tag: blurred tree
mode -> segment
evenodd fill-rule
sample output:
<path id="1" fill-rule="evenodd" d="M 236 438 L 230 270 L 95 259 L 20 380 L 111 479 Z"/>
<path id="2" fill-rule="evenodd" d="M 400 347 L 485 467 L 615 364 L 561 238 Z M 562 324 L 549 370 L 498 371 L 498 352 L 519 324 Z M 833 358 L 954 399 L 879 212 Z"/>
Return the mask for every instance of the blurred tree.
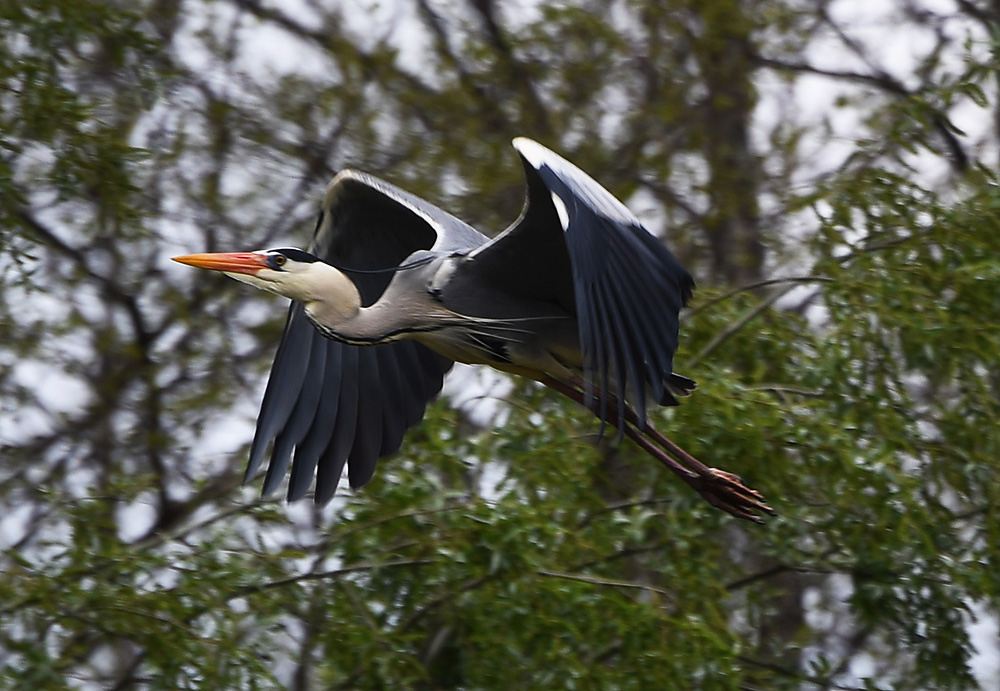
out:
<path id="1" fill-rule="evenodd" d="M 522 2 L 419 0 L 415 3 L 211 1 L 0 3 L 0 443 L 0 566 L 0 680 L 6 688 L 849 688 L 974 688 L 972 618 L 995 619 L 1000 592 L 998 493 L 1000 238 L 998 230 L 996 9 L 989 3 L 900 2 L 882 13 L 846 2 Z M 763 528 L 735 524 L 630 448 L 594 448 L 590 416 L 521 381 L 487 428 L 442 400 L 366 490 L 341 496 L 327 508 L 253 499 L 255 488 L 236 489 L 264 376 L 281 324 L 282 305 L 222 279 L 168 267 L 169 255 L 306 242 L 322 187 L 344 165 L 371 170 L 494 232 L 516 216 L 523 199 L 521 173 L 507 141 L 517 133 L 535 137 L 566 154 L 625 200 L 684 258 L 703 284 L 685 322 L 678 368 L 703 384 L 690 403 L 658 414 L 680 443 L 763 489 L 782 514 Z"/>

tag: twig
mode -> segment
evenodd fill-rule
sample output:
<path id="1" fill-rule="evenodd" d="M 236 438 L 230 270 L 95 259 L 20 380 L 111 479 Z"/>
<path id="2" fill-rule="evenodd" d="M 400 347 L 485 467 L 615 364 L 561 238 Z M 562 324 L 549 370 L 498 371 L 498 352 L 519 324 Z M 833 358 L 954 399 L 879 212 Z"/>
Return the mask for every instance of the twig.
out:
<path id="1" fill-rule="evenodd" d="M 788 283 L 811 283 L 815 282 L 832 283 L 836 281 L 833 278 L 821 276 L 795 276 L 762 280 L 735 288 L 722 295 L 716 297 L 703 304 L 699 305 L 688 312 L 688 317 L 692 316 L 736 295 L 763 287 Z"/>
<path id="2" fill-rule="evenodd" d="M 636 589 L 656 593 L 665 597 L 673 603 L 674 597 L 674 593 L 654 586 L 628 581 L 624 581 L 613 579 L 607 579 L 585 575 L 557 572 L 539 569 L 535 572 L 541 576 L 569 580 L 586 583 L 593 585 L 607 586 L 630 589 Z"/>
<path id="3" fill-rule="evenodd" d="M 434 562 L 429 559 L 408 559 L 374 563 L 364 563 L 327 571 L 302 573 L 273 581 L 243 586 L 236 589 L 225 599 L 228 600 L 258 592 L 270 589 L 279 588 L 301 582 L 317 580 L 334 579 L 353 573 L 375 570 L 381 568 L 387 568 L 428 565 Z"/>
<path id="4" fill-rule="evenodd" d="M 777 291 L 758 305 L 751 309 L 732 325 L 718 334 L 693 358 L 687 364 L 688 368 L 693 368 L 729 338 L 737 333 L 751 321 L 770 307 L 779 299 L 792 290 L 794 286 Z"/>

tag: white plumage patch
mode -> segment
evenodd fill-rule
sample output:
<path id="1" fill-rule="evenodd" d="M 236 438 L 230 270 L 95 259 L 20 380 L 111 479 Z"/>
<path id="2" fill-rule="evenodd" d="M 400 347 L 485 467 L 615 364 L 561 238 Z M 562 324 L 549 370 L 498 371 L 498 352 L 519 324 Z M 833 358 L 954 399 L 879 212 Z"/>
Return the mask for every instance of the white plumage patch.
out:
<path id="1" fill-rule="evenodd" d="M 451 257 L 442 262 L 440 266 L 434 274 L 429 286 L 429 291 L 433 294 L 437 294 L 441 292 L 447 284 L 456 269 L 457 265 L 455 258 Z"/>
<path id="2" fill-rule="evenodd" d="M 566 231 L 569 226 L 569 217 L 567 208 L 565 202 L 554 191 L 551 194 L 552 201 L 557 213 L 561 225 L 563 230 Z"/>
<path id="3" fill-rule="evenodd" d="M 574 196 L 581 202 L 588 205 L 593 211 L 613 221 L 627 225 L 641 225 L 634 215 L 629 209 L 589 175 L 574 164 L 531 139 L 520 137 L 513 139 L 513 145 L 533 167 L 540 170 L 544 167 L 550 168 Z M 560 206 L 556 203 L 557 213 Z M 564 230 L 567 224 L 563 222 Z M 564 217 L 560 214 L 561 222 Z"/>

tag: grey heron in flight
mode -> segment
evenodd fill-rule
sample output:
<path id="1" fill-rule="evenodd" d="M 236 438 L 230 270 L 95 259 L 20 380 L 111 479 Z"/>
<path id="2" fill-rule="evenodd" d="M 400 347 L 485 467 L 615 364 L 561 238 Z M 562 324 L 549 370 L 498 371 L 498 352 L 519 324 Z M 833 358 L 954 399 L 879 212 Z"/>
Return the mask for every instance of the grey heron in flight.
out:
<path id="1" fill-rule="evenodd" d="M 429 203 L 366 173 L 343 170 L 329 185 L 309 252 L 292 248 L 176 256 L 181 263 L 222 272 L 238 280 L 293 300 L 263 399 L 245 478 L 253 478 L 274 442 L 262 492 L 269 494 L 280 484 L 291 461 L 288 500 L 302 498 L 316 476 L 315 500 L 320 504 L 332 498 L 346 463 L 351 487 L 363 486 L 372 477 L 377 459 L 397 451 L 406 430 L 418 422 L 454 362 L 482 364 L 539 381 L 592 410 L 602 425 L 612 424 L 716 506 L 738 517 L 760 522 L 759 512 L 774 513 L 759 494 L 731 473 L 706 466 L 657 431 L 646 420 L 647 402 L 673 406 L 696 385 L 671 369 L 678 342 L 678 313 L 693 292 L 693 279 L 672 254 L 617 199 L 579 168 L 531 139 L 514 139 L 527 176 L 527 202 L 519 218 L 493 240 Z"/>

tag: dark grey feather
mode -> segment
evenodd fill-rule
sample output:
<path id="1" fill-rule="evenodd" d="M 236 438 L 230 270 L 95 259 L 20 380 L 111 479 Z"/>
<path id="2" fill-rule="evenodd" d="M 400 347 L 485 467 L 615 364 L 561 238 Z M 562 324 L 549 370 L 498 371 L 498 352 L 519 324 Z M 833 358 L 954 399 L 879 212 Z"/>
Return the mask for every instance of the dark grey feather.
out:
<path id="1" fill-rule="evenodd" d="M 356 346 L 345 346 L 342 352 L 341 371 L 342 375 L 338 395 L 337 415 L 330 423 L 333 429 L 328 446 L 318 463 L 315 496 L 315 503 L 323 504 L 330 500 L 334 495 L 354 443 L 357 420 L 358 398 L 358 357 L 360 348 Z"/>
<path id="2" fill-rule="evenodd" d="M 379 372 L 381 389 L 386 395 L 382 397 L 381 415 L 382 419 L 382 436 L 380 442 L 380 454 L 392 453 L 397 449 L 405 431 L 405 417 L 404 410 L 406 393 L 402 384 L 398 361 L 398 357 L 390 350 L 379 347 L 374 348 Z"/>
<path id="3" fill-rule="evenodd" d="M 377 352 L 372 348 L 366 348 L 358 352 L 358 404 L 355 440 L 348 459 L 348 475 L 351 487 L 361 487 L 371 479 L 379 455 L 382 436 L 382 402 L 384 394 L 378 365 Z"/>
<path id="4" fill-rule="evenodd" d="M 308 353 L 311 349 L 313 328 L 306 318 L 301 304 L 292 303 L 286 321 L 286 325 L 274 360 L 258 418 L 248 464 L 244 477 L 245 483 L 255 475 L 261 464 L 268 446 L 284 427 L 293 409 L 308 371 Z"/>
<path id="5" fill-rule="evenodd" d="M 292 501 L 302 498 L 311 486 L 319 459 L 329 443 L 333 430 L 331 422 L 336 418 L 339 401 L 339 393 L 341 377 L 341 363 L 343 350 L 349 346 L 324 339 L 317 331 L 315 337 L 320 338 L 326 353 L 326 360 L 320 401 L 315 413 L 314 422 L 305 438 L 297 445 L 292 466 L 287 498 Z"/>
<path id="6" fill-rule="evenodd" d="M 275 440 L 270 463 L 265 476 L 262 493 L 266 496 L 273 492 L 281 482 L 287 469 L 293 449 L 299 444 L 309 431 L 313 424 L 322 392 L 323 377 L 327 355 L 321 338 L 314 334 L 310 337 L 311 346 L 307 356 L 310 367 L 301 387 L 299 395 L 288 421 Z"/>

